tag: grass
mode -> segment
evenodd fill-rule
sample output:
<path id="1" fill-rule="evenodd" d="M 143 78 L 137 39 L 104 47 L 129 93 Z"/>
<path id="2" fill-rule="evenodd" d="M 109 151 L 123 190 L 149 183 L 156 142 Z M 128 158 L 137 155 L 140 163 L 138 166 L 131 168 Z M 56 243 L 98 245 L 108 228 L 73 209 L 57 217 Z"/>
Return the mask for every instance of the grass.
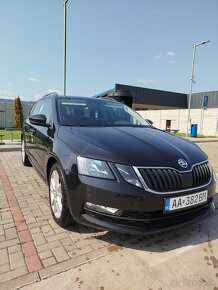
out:
<path id="1" fill-rule="evenodd" d="M 215 136 L 207 136 L 198 134 L 196 138 L 218 138 Z M 180 137 L 186 137 L 186 133 L 181 133 L 177 132 L 179 133 L 174 134 Z"/>
<path id="2" fill-rule="evenodd" d="M 9 131 L 2 129 L 0 129 L 0 134 L 3 134 L 4 135 L 3 140 L 10 140 L 10 133 L 13 133 L 13 139 L 16 140 L 20 140 L 21 138 L 21 131 Z"/>

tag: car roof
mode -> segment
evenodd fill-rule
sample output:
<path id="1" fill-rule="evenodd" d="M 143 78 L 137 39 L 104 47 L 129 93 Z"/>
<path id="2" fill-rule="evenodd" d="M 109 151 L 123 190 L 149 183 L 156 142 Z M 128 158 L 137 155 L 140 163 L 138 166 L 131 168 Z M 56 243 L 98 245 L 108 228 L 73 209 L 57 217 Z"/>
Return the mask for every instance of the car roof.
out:
<path id="1" fill-rule="evenodd" d="M 96 100 L 106 100 L 115 102 L 119 102 L 118 101 L 113 99 L 114 98 L 106 97 L 98 97 L 94 98 L 92 97 L 76 96 L 70 96 L 66 95 L 68 96 L 58 95 L 55 91 L 54 93 L 50 93 L 45 95 L 40 99 L 42 99 L 50 97 L 58 99 L 65 99 L 63 98 L 70 99 L 78 99 L 91 100 L 95 99 Z"/>

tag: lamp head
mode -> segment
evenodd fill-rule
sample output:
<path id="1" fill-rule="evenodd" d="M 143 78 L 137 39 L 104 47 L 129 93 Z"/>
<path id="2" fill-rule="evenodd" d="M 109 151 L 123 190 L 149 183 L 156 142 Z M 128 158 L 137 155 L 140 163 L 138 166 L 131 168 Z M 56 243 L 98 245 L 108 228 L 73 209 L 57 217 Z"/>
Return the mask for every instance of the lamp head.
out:
<path id="1" fill-rule="evenodd" d="M 209 43 L 211 41 L 209 40 L 205 40 L 201 42 L 202 45 L 205 44 Z"/>

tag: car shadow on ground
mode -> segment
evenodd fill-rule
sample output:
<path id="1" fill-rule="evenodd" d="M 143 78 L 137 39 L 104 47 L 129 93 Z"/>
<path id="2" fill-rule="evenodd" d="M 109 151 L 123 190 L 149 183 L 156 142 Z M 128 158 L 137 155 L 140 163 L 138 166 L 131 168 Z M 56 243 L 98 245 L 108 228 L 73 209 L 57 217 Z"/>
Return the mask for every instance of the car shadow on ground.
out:
<path id="1" fill-rule="evenodd" d="M 130 235 L 113 232 L 105 231 L 101 231 L 87 227 L 79 225 L 73 225 L 67 229 L 73 231 L 77 231 L 83 234 L 88 234 L 88 238 L 90 239 L 89 233 L 92 238 L 102 241 L 107 242 L 109 249 L 113 244 L 115 250 L 121 248 L 121 247 L 150 252 L 165 252 L 181 248 L 210 242 L 214 240 L 218 239 L 218 210 L 215 215 L 203 221 L 196 223 L 194 223 L 183 226 L 169 230 L 147 235 Z"/>
<path id="2" fill-rule="evenodd" d="M 21 148 L 0 148 L 0 152 L 11 152 L 20 151 L 21 153 Z"/>

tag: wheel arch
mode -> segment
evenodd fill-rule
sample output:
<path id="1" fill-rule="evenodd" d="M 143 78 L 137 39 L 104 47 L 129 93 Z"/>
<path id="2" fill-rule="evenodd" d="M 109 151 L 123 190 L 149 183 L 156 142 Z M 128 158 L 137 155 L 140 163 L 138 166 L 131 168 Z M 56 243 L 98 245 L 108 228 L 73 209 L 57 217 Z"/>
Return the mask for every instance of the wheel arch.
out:
<path id="1" fill-rule="evenodd" d="M 46 177 L 47 181 L 49 180 L 49 176 L 52 166 L 56 163 L 60 164 L 59 163 L 58 160 L 53 156 L 51 156 L 48 160 L 46 170 Z"/>

